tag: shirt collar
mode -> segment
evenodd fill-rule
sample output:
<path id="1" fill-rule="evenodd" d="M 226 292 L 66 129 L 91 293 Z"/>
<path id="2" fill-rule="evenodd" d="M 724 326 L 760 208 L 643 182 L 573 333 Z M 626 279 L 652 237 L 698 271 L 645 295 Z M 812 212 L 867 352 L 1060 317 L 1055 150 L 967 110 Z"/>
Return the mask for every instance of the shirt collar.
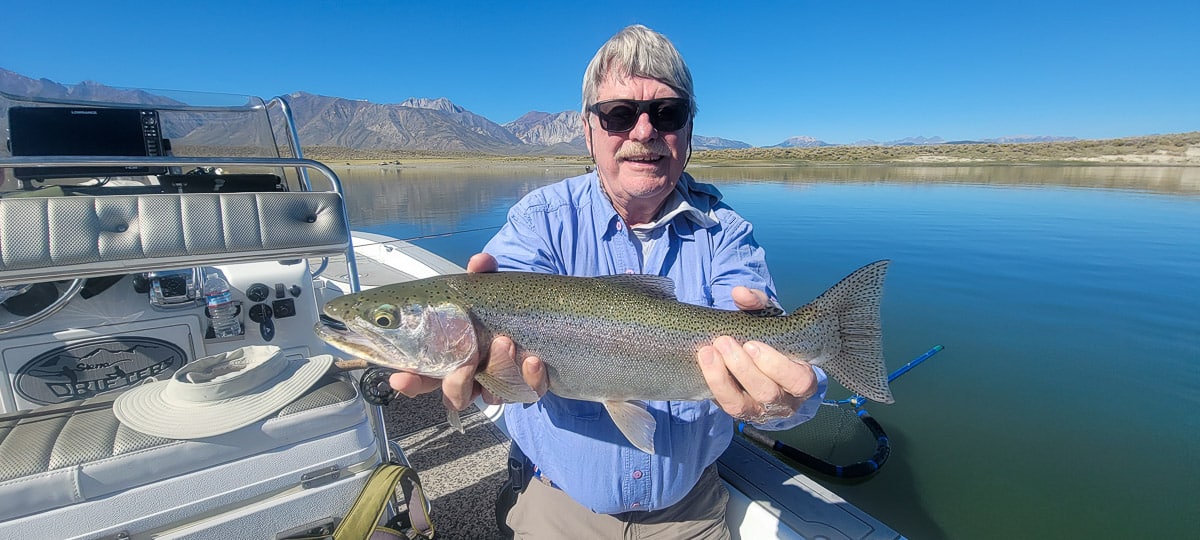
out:
<path id="1" fill-rule="evenodd" d="M 685 198 L 685 194 L 677 187 L 668 198 L 658 218 L 650 223 L 632 226 L 631 228 L 642 230 L 653 230 L 664 226 L 681 214 L 701 228 L 709 228 L 718 222 L 707 213 L 703 212 Z"/>
<path id="2" fill-rule="evenodd" d="M 633 226 L 640 230 L 652 230 L 666 225 L 676 218 L 682 215 L 701 228 L 708 228 L 718 224 L 714 209 L 723 195 L 712 185 L 696 182 L 688 173 L 683 173 L 656 219 L 651 223 Z M 608 223 L 610 233 L 619 217 L 611 202 L 600 187 L 599 177 L 594 171 L 595 179 L 595 196 L 602 200 L 602 207 L 611 213 Z"/>

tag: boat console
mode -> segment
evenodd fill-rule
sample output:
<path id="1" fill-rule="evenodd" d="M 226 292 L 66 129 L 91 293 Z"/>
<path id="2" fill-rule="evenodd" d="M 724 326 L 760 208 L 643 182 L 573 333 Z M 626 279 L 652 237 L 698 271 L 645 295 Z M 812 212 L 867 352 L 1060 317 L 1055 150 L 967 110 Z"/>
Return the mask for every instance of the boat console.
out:
<path id="1" fill-rule="evenodd" d="M 295 402 L 270 417 L 230 433 L 201 439 L 172 439 L 143 434 L 117 421 L 112 401 L 135 386 L 166 380 L 189 361 L 250 346 L 275 345 L 288 357 L 302 359 L 333 352 L 313 332 L 326 289 L 320 275 L 330 257 L 346 263 L 344 291 L 360 289 L 340 179 L 323 164 L 300 158 L 286 101 L 239 97 L 217 103 L 133 93 L 98 102 L 0 93 L 0 124 L 7 127 L 7 142 L 0 150 L 0 367 L 6 375 L 0 383 L 0 538 L 60 537 L 281 538 L 323 530 L 341 517 L 375 466 L 391 457 L 379 408 L 368 405 L 348 374 L 330 373 Z M 204 277 L 215 272 L 227 281 L 242 331 L 232 336 L 216 336 L 201 288 Z"/>
<path id="2" fill-rule="evenodd" d="M 90 155 L 142 157 L 166 155 L 164 146 L 169 143 L 163 139 L 157 111 L 152 109 L 89 107 L 81 106 L 40 107 L 13 106 L 8 109 L 9 150 L 16 156 Z M 165 168 L 130 165 L 104 168 L 17 168 L 14 172 L 15 177 L 21 179 L 39 179 L 102 175 L 161 174 L 166 172 Z"/>

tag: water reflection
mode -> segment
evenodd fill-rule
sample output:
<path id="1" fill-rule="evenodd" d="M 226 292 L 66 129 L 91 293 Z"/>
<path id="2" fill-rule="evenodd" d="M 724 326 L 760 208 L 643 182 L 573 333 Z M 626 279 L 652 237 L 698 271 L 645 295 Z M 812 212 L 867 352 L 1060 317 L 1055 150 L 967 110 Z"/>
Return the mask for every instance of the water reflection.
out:
<path id="1" fill-rule="evenodd" d="M 460 225 L 468 217 L 495 212 L 498 207 L 505 210 L 522 196 L 537 187 L 583 172 L 581 167 L 440 167 L 418 168 L 382 167 L 347 167 L 334 169 L 346 186 L 346 199 L 352 226 L 363 227 L 400 222 L 422 226 L 425 231 Z"/>
<path id="2" fill-rule="evenodd" d="M 334 167 L 345 184 L 352 226 L 359 228 L 403 224 L 409 228 L 395 233 L 407 235 L 440 234 L 481 226 L 500 226 L 510 206 L 530 190 L 584 172 L 580 165 L 520 166 L 511 165 L 491 166 L 484 165 L 425 165 L 417 167 Z M 795 166 L 691 166 L 690 172 L 701 181 L 723 185 L 762 181 L 798 185 L 823 183 L 958 184 L 1011 186 L 1037 186 L 1112 189 L 1195 196 L 1200 193 L 1200 167 L 979 165 L 975 166 L 875 166 L 871 165 Z"/>

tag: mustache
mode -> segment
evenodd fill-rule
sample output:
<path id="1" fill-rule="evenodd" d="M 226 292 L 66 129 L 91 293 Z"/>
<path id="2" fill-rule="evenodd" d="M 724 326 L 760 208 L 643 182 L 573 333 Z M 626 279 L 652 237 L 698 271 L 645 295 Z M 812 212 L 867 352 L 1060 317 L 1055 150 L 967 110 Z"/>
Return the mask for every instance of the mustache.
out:
<path id="1" fill-rule="evenodd" d="M 668 156 L 671 154 L 669 146 L 665 142 L 660 139 L 653 139 L 649 144 L 632 141 L 627 142 L 619 148 L 615 155 L 618 160 L 649 155 Z"/>

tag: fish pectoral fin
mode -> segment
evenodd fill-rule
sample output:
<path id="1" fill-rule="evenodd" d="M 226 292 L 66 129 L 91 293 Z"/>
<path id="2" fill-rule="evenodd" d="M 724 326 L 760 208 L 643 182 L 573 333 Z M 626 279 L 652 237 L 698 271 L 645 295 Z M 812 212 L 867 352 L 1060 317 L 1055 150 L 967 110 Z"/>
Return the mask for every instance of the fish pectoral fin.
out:
<path id="1" fill-rule="evenodd" d="M 509 403 L 532 403 L 537 401 L 540 397 L 534 389 L 528 386 L 515 362 L 489 362 L 485 369 L 476 373 L 475 378 L 482 386 L 494 395 Z"/>
<path id="2" fill-rule="evenodd" d="M 461 421 L 460 414 L 458 411 L 451 409 L 447 409 L 447 419 L 450 427 L 459 433 L 464 433 L 465 431 Z"/>
<path id="3" fill-rule="evenodd" d="M 620 431 L 635 447 L 649 454 L 654 454 L 654 438 L 656 426 L 655 418 L 646 410 L 646 403 L 635 401 L 607 401 L 603 403 L 610 416 Z"/>

